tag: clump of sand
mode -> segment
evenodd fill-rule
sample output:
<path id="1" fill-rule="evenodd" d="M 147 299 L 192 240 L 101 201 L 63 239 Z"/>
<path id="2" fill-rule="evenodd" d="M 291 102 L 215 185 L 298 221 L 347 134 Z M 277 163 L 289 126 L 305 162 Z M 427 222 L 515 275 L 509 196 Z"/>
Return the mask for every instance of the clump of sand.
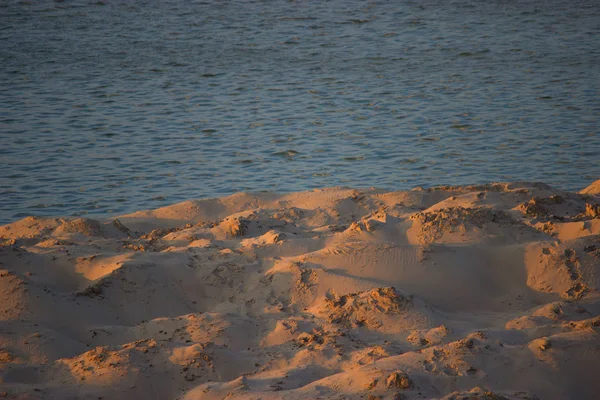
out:
<path id="1" fill-rule="evenodd" d="M 600 180 L 576 194 L 557 190 L 546 184 L 521 182 L 442 187 L 393 192 L 336 188 L 281 195 L 273 193 L 242 193 L 222 198 L 186 202 L 103 221 L 86 218 L 28 218 L 0 227 L 0 397 L 59 399 L 77 398 L 284 399 L 553 399 L 594 398 L 600 390 L 598 361 L 600 341 Z"/>

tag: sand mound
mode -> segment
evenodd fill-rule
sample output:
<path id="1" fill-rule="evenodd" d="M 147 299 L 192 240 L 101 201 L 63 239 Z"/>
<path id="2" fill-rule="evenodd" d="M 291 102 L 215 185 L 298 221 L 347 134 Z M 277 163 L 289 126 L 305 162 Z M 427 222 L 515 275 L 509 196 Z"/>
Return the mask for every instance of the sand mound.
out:
<path id="1" fill-rule="evenodd" d="M 523 242 L 540 236 L 534 230 L 512 218 L 508 213 L 501 210 L 495 210 L 484 208 L 472 208 L 455 207 L 451 208 L 419 212 L 410 217 L 414 221 L 412 230 L 408 232 L 416 237 L 416 242 L 423 244 L 440 243 L 484 242 L 491 243 Z"/>
<path id="2" fill-rule="evenodd" d="M 130 236 L 131 232 L 118 220 L 114 220 L 106 223 L 102 223 L 94 219 L 82 218 L 50 218 L 28 217 L 16 222 L 0 227 L 0 237 L 3 239 L 13 239 L 13 243 L 26 244 L 33 244 L 41 242 L 56 241 L 58 237 L 63 240 L 68 239 L 74 235 L 80 235 L 92 238 L 121 238 Z"/>
<path id="3" fill-rule="evenodd" d="M 468 391 L 454 392 L 443 397 L 441 400 L 515 400 L 519 399 L 526 400 L 537 400 L 536 396 L 525 392 L 501 393 L 485 390 L 479 387 L 476 387 Z"/>
<path id="4" fill-rule="evenodd" d="M 54 232 L 57 235 L 62 235 L 78 233 L 86 236 L 97 237 L 101 237 L 105 235 L 105 234 L 99 221 L 85 218 L 78 218 L 73 220 L 63 220 L 61 224 L 57 228 Z"/>
<path id="5" fill-rule="evenodd" d="M 563 243 L 536 243 L 528 247 L 526 256 L 528 260 L 528 286 L 540 291 L 559 293 L 563 298 L 571 300 L 579 299 L 589 294 L 594 294 L 600 287 L 600 236 L 592 236 Z"/>
<path id="6" fill-rule="evenodd" d="M 415 310 L 415 304 L 412 296 L 401 293 L 392 287 L 373 289 L 369 291 L 354 293 L 339 296 L 332 294 L 326 297 L 324 303 L 316 313 L 323 316 L 329 322 L 348 328 L 358 328 L 363 327 L 370 330 L 378 330 L 385 333 L 400 332 L 427 326 L 429 318 L 422 312 Z"/>
<path id="7" fill-rule="evenodd" d="M 598 180 L 597 180 L 587 187 L 579 192 L 581 194 L 593 195 L 595 196 L 600 195 L 600 179 Z"/>
<path id="8" fill-rule="evenodd" d="M 374 189 L 333 188 L 281 195 L 273 193 L 238 194 L 219 199 L 196 200 L 104 221 L 82 218 L 28 218 L 0 227 L 0 397 L 59 399 L 69 398 L 294 399 L 474 399 L 595 398 L 600 389 L 597 377 L 600 342 L 600 208 L 594 184 L 578 194 L 561 191 L 544 184 L 519 182 L 386 192 Z"/>
<path id="9" fill-rule="evenodd" d="M 530 200 L 519 205 L 517 209 L 523 213 L 525 217 L 536 219 L 541 221 L 556 220 L 563 221 L 567 219 L 575 217 L 579 214 L 586 212 L 586 204 L 583 198 L 571 196 L 567 198 L 557 195 L 544 198 L 534 197 Z M 591 212 L 594 207 L 587 203 L 587 207 Z"/>

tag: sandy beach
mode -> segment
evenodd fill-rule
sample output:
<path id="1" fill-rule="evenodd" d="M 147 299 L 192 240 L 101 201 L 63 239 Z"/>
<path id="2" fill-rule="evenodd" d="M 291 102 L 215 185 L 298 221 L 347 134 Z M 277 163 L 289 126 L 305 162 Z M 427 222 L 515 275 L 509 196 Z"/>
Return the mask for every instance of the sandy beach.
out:
<path id="1" fill-rule="evenodd" d="M 387 192 L 375 189 L 333 188 L 288 194 L 242 193 L 218 199 L 192 201 L 107 219 L 28 217 L 0 228 L 0 398 L 15 399 L 451 399 L 593 399 L 600 391 L 600 180 L 577 193 L 558 190 L 547 184 L 519 182 Z"/>

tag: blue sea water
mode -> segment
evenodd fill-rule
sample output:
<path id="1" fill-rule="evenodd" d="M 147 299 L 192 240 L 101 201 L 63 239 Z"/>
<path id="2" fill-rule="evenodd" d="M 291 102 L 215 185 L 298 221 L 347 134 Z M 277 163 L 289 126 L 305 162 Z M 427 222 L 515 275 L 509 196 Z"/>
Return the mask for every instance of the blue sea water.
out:
<path id="1" fill-rule="evenodd" d="M 28 215 L 109 215 L 162 206 L 187 199 L 227 195 L 239 191 L 273 190 L 291 191 L 339 185 L 398 189 L 445 184 L 463 184 L 513 180 L 540 180 L 565 189 L 581 189 L 600 176 L 600 2 L 595 0 L 401 1 L 262 1 L 104 0 L 24 1 L 0 1 L 0 223 L 6 223 Z"/>

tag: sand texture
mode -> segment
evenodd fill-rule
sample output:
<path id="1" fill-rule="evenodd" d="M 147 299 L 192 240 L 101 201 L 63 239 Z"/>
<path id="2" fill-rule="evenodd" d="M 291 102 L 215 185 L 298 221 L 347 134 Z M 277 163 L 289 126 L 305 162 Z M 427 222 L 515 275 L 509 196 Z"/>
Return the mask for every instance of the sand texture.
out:
<path id="1" fill-rule="evenodd" d="M 392 192 L 336 188 L 281 195 L 273 193 L 242 193 L 223 198 L 186 202 L 155 210 L 143 211 L 104 221 L 82 218 L 28 218 L 0 227 L 0 398 L 45 399 L 459 399 L 594 399 L 600 391 L 600 184 L 599 180 L 578 193 L 565 192 L 540 183 L 501 183 Z"/>

